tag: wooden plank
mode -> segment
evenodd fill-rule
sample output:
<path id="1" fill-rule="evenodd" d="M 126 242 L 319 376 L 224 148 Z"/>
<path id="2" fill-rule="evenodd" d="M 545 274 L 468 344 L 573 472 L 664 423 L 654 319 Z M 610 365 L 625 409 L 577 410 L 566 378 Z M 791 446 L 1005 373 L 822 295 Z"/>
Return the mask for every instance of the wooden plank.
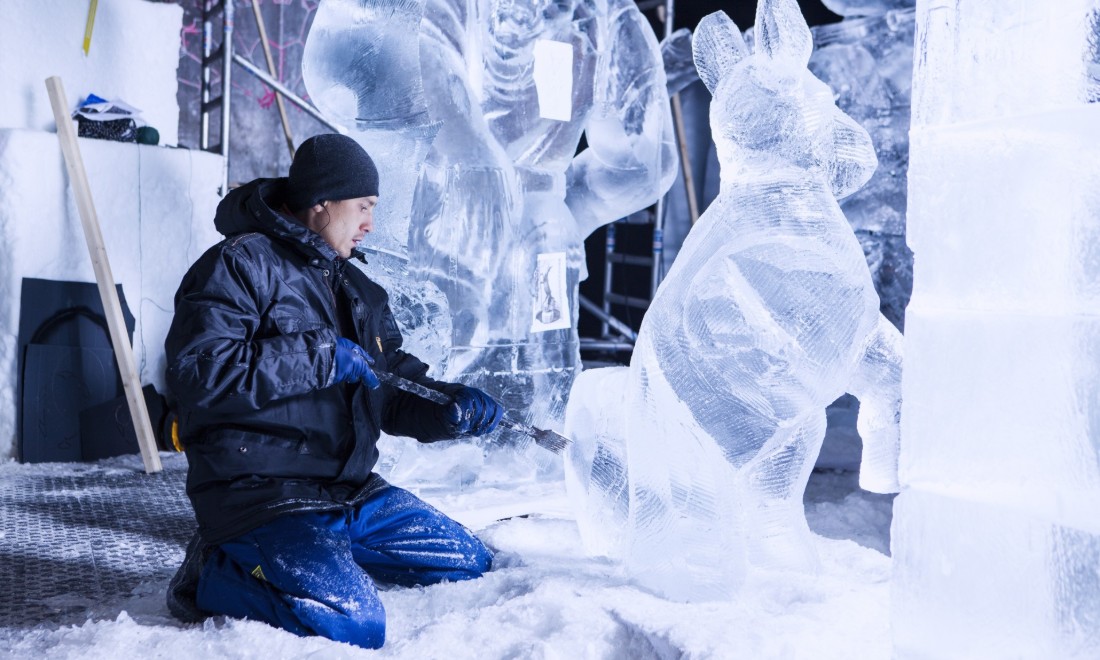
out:
<path id="1" fill-rule="evenodd" d="M 261 42 L 269 72 L 272 78 L 278 78 L 267 35 L 265 23 L 257 0 L 252 0 L 251 4 L 257 25 Z M 295 152 L 294 142 L 282 94 L 277 90 L 273 89 L 290 156 L 292 160 Z"/>
<path id="2" fill-rule="evenodd" d="M 110 332 L 113 347 L 146 472 L 151 473 L 159 472 L 162 467 L 136 367 L 133 351 L 127 339 L 127 331 L 89 186 L 61 79 L 55 75 L 45 80 L 57 126 L 58 136 L 78 209 Z"/>
<path id="3" fill-rule="evenodd" d="M 680 155 L 680 159 L 691 224 L 693 227 L 700 215 L 695 189 L 694 177 L 687 146 L 687 139 L 681 101 L 679 94 L 674 94 L 671 99 L 673 116 Z"/>

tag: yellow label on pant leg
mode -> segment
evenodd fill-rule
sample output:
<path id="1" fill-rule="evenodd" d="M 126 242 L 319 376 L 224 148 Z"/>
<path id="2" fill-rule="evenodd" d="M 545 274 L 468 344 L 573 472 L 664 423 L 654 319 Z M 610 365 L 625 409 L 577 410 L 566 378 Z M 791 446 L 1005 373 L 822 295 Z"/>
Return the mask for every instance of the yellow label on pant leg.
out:
<path id="1" fill-rule="evenodd" d="M 265 576 L 260 565 L 258 565 L 251 571 L 251 575 L 256 578 L 263 581 L 267 581 Z"/>

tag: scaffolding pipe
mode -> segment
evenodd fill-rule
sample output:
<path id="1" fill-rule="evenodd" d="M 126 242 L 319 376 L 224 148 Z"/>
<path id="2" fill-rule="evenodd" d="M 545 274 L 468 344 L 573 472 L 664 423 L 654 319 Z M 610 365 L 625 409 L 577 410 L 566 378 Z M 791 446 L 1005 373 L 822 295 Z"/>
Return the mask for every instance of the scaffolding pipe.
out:
<path id="1" fill-rule="evenodd" d="M 223 42 L 221 47 L 222 55 L 222 92 L 221 117 L 220 150 L 223 157 L 221 195 L 228 194 L 229 162 L 229 148 L 231 85 L 231 63 L 230 59 L 233 53 L 233 45 L 234 15 L 235 9 L 233 0 L 222 0 L 224 24 Z"/>
<path id="2" fill-rule="evenodd" d="M 616 251 L 616 223 L 612 222 L 606 226 L 604 279 L 604 294 L 602 302 L 602 310 L 603 314 L 598 317 L 602 319 L 600 336 L 606 338 L 609 334 L 609 324 L 606 319 L 610 317 L 610 302 L 607 300 L 606 293 L 611 291 L 614 270 L 612 258 Z"/>
<path id="3" fill-rule="evenodd" d="M 618 342 L 606 340 L 596 340 L 582 339 L 580 343 L 580 350 L 605 351 L 613 351 L 632 352 L 634 348 L 633 344 L 625 342 Z"/>
<path id="4" fill-rule="evenodd" d="M 212 25 L 208 18 L 204 16 L 203 31 L 202 84 L 200 114 L 200 149 L 209 150 L 209 118 L 210 94 L 210 71 L 209 64 L 213 50 L 212 43 Z"/>
<path id="5" fill-rule="evenodd" d="M 667 192 L 659 198 L 656 207 L 656 212 L 653 231 L 652 248 L 653 265 L 651 273 L 651 301 L 655 296 L 658 288 L 663 278 L 663 232 Z M 673 32 L 675 5 L 674 0 L 665 0 L 664 9 L 664 40 L 668 40 Z"/>
<path id="6" fill-rule="evenodd" d="M 252 0 L 251 4 L 258 30 L 269 73 L 274 78 L 277 74 L 269 42 L 264 19 L 257 0 Z M 276 93 L 276 102 L 290 157 L 293 158 L 295 150 L 294 142 L 282 94 Z"/>
<path id="7" fill-rule="evenodd" d="M 606 325 L 610 327 L 623 337 L 632 342 L 637 339 L 637 334 L 628 326 L 623 323 L 582 295 L 578 295 L 580 306 L 594 315 L 602 321 Z"/>
<path id="8" fill-rule="evenodd" d="M 700 214 L 695 189 L 694 176 L 688 150 L 686 129 L 684 121 L 682 105 L 679 93 L 672 95 L 672 111 L 677 137 L 681 167 L 691 226 L 695 226 Z"/>
<path id="9" fill-rule="evenodd" d="M 233 61 L 271 87 L 279 94 L 302 109 L 324 125 L 339 133 L 346 133 L 344 129 L 330 122 L 313 106 L 290 90 L 284 85 L 240 55 L 234 54 Z"/>

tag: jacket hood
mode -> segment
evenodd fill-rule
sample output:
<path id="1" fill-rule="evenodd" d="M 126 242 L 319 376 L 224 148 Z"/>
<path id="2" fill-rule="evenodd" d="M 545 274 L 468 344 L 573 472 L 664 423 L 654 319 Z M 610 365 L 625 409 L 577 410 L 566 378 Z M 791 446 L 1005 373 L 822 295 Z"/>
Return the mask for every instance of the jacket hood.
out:
<path id="1" fill-rule="evenodd" d="M 226 237 L 252 232 L 259 232 L 289 242 L 310 256 L 319 256 L 333 262 L 339 255 L 322 237 L 294 219 L 275 209 L 281 207 L 287 178 L 257 179 L 232 190 L 218 204 L 214 221 L 216 229 Z"/>

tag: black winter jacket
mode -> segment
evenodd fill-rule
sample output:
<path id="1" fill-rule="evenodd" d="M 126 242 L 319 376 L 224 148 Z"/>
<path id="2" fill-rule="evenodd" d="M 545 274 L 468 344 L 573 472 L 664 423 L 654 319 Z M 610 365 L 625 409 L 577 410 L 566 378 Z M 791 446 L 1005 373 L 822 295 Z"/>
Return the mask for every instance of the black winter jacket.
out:
<path id="1" fill-rule="evenodd" d="M 356 505 L 385 482 L 371 472 L 378 458 L 376 444 L 380 431 L 429 441 L 452 437 L 441 406 L 384 385 L 373 391 L 361 385 L 333 384 L 335 343 L 341 334 L 362 345 L 375 360 L 375 366 L 451 394 L 455 387 L 426 378 L 427 365 L 401 349 L 402 339 L 383 289 L 345 261 L 318 235 L 279 211 L 285 179 L 259 179 L 229 193 L 218 206 L 214 224 L 227 238 L 207 251 L 187 272 L 175 297 L 175 315 L 166 341 L 167 383 L 179 420 L 179 434 L 189 462 L 187 488 L 203 537 L 209 543 L 221 543 L 288 512 L 336 509 Z"/>

